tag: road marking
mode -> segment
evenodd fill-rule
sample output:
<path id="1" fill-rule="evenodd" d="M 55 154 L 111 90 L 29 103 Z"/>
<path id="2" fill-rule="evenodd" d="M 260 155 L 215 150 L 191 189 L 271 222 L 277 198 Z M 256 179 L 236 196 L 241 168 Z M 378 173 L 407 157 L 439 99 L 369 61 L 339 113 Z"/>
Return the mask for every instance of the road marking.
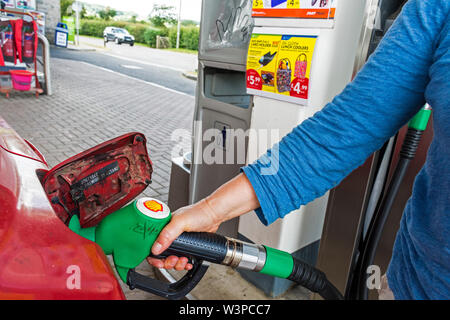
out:
<path id="1" fill-rule="evenodd" d="M 126 78 L 130 79 L 153 86 L 159 88 L 164 89 L 171 92 L 190 97 L 190 98 L 194 98 L 194 96 L 183 92 L 166 87 L 155 83 L 144 80 L 126 75 L 122 73 L 114 71 L 110 69 L 105 68 L 86 62 L 83 61 L 79 61 L 79 62 L 92 67 L 108 72 L 119 75 Z"/>
<path id="2" fill-rule="evenodd" d="M 148 62 L 130 58 L 119 56 L 114 54 L 106 53 L 102 53 L 102 54 L 119 59 L 144 65 L 153 66 L 155 67 L 168 69 L 173 70 L 179 72 L 183 72 L 181 73 L 188 71 L 182 69 L 164 65 L 153 63 Z"/>
<path id="3" fill-rule="evenodd" d="M 123 67 L 128 69 L 132 69 L 139 70 L 143 68 L 137 66 L 131 65 L 120 65 Z"/>

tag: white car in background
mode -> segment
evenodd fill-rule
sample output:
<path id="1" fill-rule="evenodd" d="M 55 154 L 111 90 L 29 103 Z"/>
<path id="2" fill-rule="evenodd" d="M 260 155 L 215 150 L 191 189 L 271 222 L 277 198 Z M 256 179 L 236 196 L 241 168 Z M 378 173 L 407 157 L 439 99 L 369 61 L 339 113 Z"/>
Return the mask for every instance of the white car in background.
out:
<path id="1" fill-rule="evenodd" d="M 103 33 L 105 43 L 106 42 L 113 41 L 117 44 L 127 43 L 131 46 L 134 46 L 135 38 L 134 36 L 130 34 L 127 30 L 123 28 L 111 27 L 106 27 Z"/>

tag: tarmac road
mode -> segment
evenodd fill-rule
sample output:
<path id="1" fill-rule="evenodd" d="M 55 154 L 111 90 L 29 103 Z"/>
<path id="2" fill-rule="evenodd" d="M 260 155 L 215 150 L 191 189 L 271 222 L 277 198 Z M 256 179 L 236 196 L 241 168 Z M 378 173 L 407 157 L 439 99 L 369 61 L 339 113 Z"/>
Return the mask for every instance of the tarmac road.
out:
<path id="1" fill-rule="evenodd" d="M 196 55 L 154 49 L 137 46 L 131 47 L 125 44 L 119 45 L 112 43 L 108 43 L 106 48 L 103 47 L 103 41 L 98 39 L 82 38 L 81 43 L 83 47 L 78 50 L 73 50 L 52 46 L 51 51 L 51 57 L 55 58 L 79 61 L 86 63 L 131 77 L 158 85 L 193 96 L 195 95 L 196 82 L 183 76 L 183 72 L 193 72 L 197 63 L 197 59 Z M 124 92 L 124 98 L 128 93 Z"/>

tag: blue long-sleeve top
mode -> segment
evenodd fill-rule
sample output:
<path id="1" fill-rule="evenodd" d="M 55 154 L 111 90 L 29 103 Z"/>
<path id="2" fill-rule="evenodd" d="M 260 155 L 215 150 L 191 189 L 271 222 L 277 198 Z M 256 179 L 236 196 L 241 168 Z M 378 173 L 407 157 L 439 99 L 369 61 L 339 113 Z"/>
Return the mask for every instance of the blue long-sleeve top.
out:
<path id="1" fill-rule="evenodd" d="M 450 183 L 450 49 L 450 0 L 410 0 L 406 5 L 378 48 L 352 82 L 321 111 L 297 127 L 257 161 L 243 169 L 255 191 L 261 206 L 256 212 L 262 222 L 267 225 L 319 197 L 334 187 L 378 149 L 416 114 L 428 102 L 433 108 L 434 138 L 429 149 L 426 163 L 416 179 L 411 199 L 407 203 L 395 243 L 392 259 L 388 269 L 388 281 L 396 299 L 450 299 Z M 277 172 L 271 175 L 260 171 L 273 165 L 274 161 L 278 162 Z"/>

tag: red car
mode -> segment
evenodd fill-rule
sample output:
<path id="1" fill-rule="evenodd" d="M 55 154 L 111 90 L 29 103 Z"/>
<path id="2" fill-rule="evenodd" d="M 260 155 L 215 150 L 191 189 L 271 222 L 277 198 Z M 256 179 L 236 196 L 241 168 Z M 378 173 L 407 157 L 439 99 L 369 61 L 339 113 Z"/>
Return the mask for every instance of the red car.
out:
<path id="1" fill-rule="evenodd" d="M 75 234 L 66 225 L 73 214 L 79 215 L 82 226 L 87 227 L 95 225 L 105 216 L 117 210 L 132 200 L 144 190 L 150 183 L 152 171 L 152 164 L 148 156 L 145 137 L 138 133 L 131 133 L 104 143 L 69 159 L 50 170 L 44 158 L 32 144 L 21 138 L 0 116 L 0 299 L 103 299 L 125 299 L 124 294 L 112 268 L 102 250 L 98 245 Z"/>

